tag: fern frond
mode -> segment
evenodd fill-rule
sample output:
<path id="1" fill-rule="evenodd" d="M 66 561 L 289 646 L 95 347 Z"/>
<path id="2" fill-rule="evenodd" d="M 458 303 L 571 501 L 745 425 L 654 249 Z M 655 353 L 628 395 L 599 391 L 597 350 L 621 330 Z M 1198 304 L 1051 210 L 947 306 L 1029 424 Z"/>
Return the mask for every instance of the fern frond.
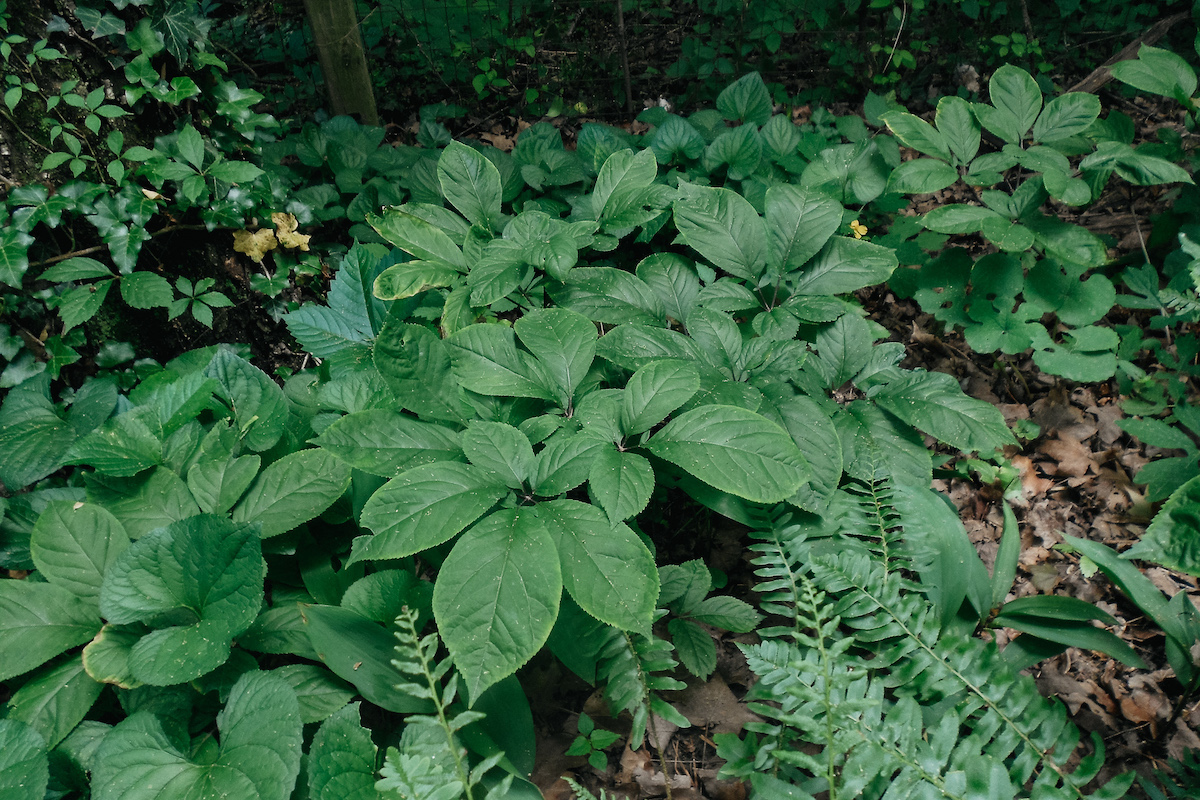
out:
<path id="1" fill-rule="evenodd" d="M 671 644 L 654 636 L 618 630 L 610 629 L 608 641 L 601 651 L 596 676 L 604 683 L 604 691 L 612 712 L 628 711 L 634 719 L 628 746 L 636 751 L 642 744 L 651 711 L 681 727 L 689 727 L 689 721 L 667 703 L 657 696 L 658 692 L 685 688 L 686 684 L 665 675 L 679 665 L 672 653 L 673 648 Z"/>

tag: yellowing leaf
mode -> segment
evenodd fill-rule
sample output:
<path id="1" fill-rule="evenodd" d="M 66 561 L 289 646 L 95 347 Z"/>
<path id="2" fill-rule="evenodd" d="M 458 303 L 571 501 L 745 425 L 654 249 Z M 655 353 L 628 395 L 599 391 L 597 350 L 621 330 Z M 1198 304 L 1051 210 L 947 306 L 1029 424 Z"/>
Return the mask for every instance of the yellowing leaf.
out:
<path id="1" fill-rule="evenodd" d="M 292 214 L 274 212 L 271 219 L 276 226 L 275 235 L 281 245 L 287 248 L 297 248 L 303 251 L 309 251 L 308 243 L 311 237 L 310 235 L 302 235 L 297 233 L 298 221 Z"/>
<path id="2" fill-rule="evenodd" d="M 261 263 L 268 250 L 274 250 L 276 245 L 280 243 L 275 240 L 275 232 L 268 227 L 253 233 L 244 230 L 233 232 L 233 249 L 240 253 L 250 256 L 250 260 Z"/>

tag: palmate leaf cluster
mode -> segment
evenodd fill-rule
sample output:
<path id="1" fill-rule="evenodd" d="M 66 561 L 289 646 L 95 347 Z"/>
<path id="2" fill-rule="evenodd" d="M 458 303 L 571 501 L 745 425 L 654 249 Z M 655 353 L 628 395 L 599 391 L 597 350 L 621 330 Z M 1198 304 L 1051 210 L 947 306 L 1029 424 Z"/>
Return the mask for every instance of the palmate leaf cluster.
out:
<path id="1" fill-rule="evenodd" d="M 879 474 L 846 494 L 851 512 L 835 519 L 795 521 L 790 513 L 759 513 L 754 553 L 763 609 L 788 623 L 762 629 L 763 643 L 741 647 L 759 680 L 751 692 L 752 708 L 765 722 L 748 724 L 745 741 L 726 735 L 720 743 L 728 774 L 749 778 L 761 796 L 866 798 L 933 797 L 1119 797 L 1127 790 L 1133 775 L 1119 777 L 1090 793 L 1084 790 L 1104 765 L 1104 748 L 1098 737 L 1078 764 L 1067 765 L 1080 746 L 1080 735 L 1059 702 L 1041 697 L 1031 677 L 1020 674 L 995 645 L 945 619 L 919 579 L 924 522 L 908 519 L 892 493 L 900 488 L 890 476 Z"/>

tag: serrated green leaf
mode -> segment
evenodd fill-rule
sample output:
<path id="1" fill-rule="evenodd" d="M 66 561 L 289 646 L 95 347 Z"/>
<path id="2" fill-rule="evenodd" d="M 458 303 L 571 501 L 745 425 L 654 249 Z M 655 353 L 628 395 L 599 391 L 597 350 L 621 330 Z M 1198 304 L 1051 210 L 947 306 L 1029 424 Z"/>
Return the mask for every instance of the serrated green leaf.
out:
<path id="1" fill-rule="evenodd" d="M 477 519 L 505 495 L 506 489 L 495 476 L 475 466 L 454 462 L 440 462 L 410 469 L 388 482 L 373 495 L 363 508 L 360 524 L 376 532 L 374 536 L 356 538 L 348 565 L 363 560 L 398 558 L 420 552 L 443 543 Z"/>
<path id="2" fill-rule="evenodd" d="M 290 796 L 300 768 L 302 727 L 296 695 L 279 676 L 253 671 L 242 676 L 232 687 L 225 707 L 217 717 L 220 743 L 212 759 L 198 763 L 179 750 L 164 732 L 160 720 L 148 711 L 137 712 L 108 732 L 97 754 L 92 786 L 95 800 L 148 800 L 167 796 L 161 793 L 169 787 L 174 796 L 196 798 L 237 797 L 264 800 L 285 800 Z"/>
<path id="3" fill-rule="evenodd" d="M 787 272 L 798 270 L 822 249 L 840 226 L 843 209 L 837 201 L 823 194 L 791 185 L 779 185 L 767 190 L 765 198 L 765 221 L 770 238 L 769 247 L 770 251 L 769 262 L 772 267 Z"/>
<path id="4" fill-rule="evenodd" d="M 384 239 L 415 257 L 425 261 L 446 264 L 464 273 L 470 268 L 460 248 L 444 230 L 419 216 L 397 208 L 390 208 L 385 210 L 382 216 L 368 215 L 367 221 Z"/>
<path id="5" fill-rule="evenodd" d="M 899 264 L 896 254 L 892 249 L 861 240 L 834 236 L 822 249 L 798 274 L 789 277 L 797 294 L 808 295 L 833 295 L 851 292 L 886 281 Z"/>
<path id="6" fill-rule="evenodd" d="M 64 333 L 90 320 L 99 310 L 113 284 L 113 280 L 103 280 L 94 284 L 76 287 L 63 294 L 58 308 L 59 314 L 62 320 Z"/>
<path id="7" fill-rule="evenodd" d="M 119 478 L 93 474 L 86 475 L 88 500 L 104 507 L 120 520 L 131 539 L 136 539 L 155 529 L 202 512 L 181 478 L 169 468 L 160 466 L 133 478 Z"/>
<path id="8" fill-rule="evenodd" d="M 97 602 L 104 573 L 129 544 L 129 538 L 118 520 L 108 511 L 94 504 L 58 501 L 49 504 L 38 519 L 31 534 L 30 547 L 35 566 L 49 582 L 68 590 L 77 596 Z"/>
<path id="9" fill-rule="evenodd" d="M 261 542 L 254 527 L 237 525 L 222 517 L 204 515 L 189 518 L 145 535 L 124 551 L 106 573 L 100 595 L 100 611 L 109 622 L 119 624 L 141 622 L 159 628 L 141 639 L 131 650 L 130 669 L 136 679 L 152 685 L 168 685 L 194 679 L 216 668 L 228 658 L 232 639 L 252 625 L 262 602 L 266 565 L 261 554 Z"/>
<path id="10" fill-rule="evenodd" d="M 434 611 L 439 629 L 462 677 L 470 700 L 475 701 L 487 688 L 516 671 L 544 645 L 557 616 L 564 581 L 553 540 L 532 508 L 500 511 L 484 519 L 460 538 L 442 565 L 434 590 Z"/>
<path id="11" fill-rule="evenodd" d="M 187 488 L 205 513 L 223 514 L 231 509 L 253 482 L 259 471 L 261 459 L 257 454 L 238 457 L 216 458 L 196 463 L 186 472 Z"/>
<path id="12" fill-rule="evenodd" d="M 46 741 L 33 729 L 18 720 L 0 719 L 0 794 L 12 800 L 43 800 L 48 785 L 49 771 Z"/>
<path id="13" fill-rule="evenodd" d="M 610 521 L 615 523 L 634 517 L 646 508 L 655 485 L 655 476 L 650 463 L 644 458 L 634 453 L 622 452 L 613 447 L 605 447 L 597 452 L 589 473 L 589 495 L 595 503 L 604 509 Z"/>
<path id="14" fill-rule="evenodd" d="M 734 406 L 704 405 L 676 417 L 650 439 L 646 446 L 653 454 L 673 463 L 713 487 L 756 502 L 779 502 L 791 496 L 809 479 L 811 472 L 803 456 L 783 429 L 757 414 Z"/>
<path id="15" fill-rule="evenodd" d="M 683 257 L 673 253 L 656 253 L 642 260 L 637 266 L 636 277 L 652 289 L 661 302 L 667 317 L 681 323 L 694 307 L 701 291 L 700 283 L 693 264 Z"/>
<path id="16" fill-rule="evenodd" d="M 1100 100 L 1096 95 L 1084 92 L 1071 92 L 1059 96 L 1047 102 L 1033 127 L 1032 139 L 1041 142 L 1062 140 L 1083 133 L 1098 119 L 1102 109 Z"/>
<path id="17" fill-rule="evenodd" d="M 451 368 L 450 348 L 430 330 L 416 325 L 389 322 L 380 334 L 373 351 L 374 363 L 402 407 L 423 417 L 460 423 L 470 416 L 470 410 L 461 398 L 462 392 Z"/>
<path id="18" fill-rule="evenodd" d="M 243 442 L 248 449 L 257 452 L 265 451 L 274 445 L 283 433 L 288 417 L 287 403 L 280 388 L 263 372 L 229 350 L 221 348 L 204 370 L 204 374 L 218 382 L 218 395 L 229 405 L 235 424 L 244 437 Z"/>
<path id="19" fill-rule="evenodd" d="M 400 472 L 425 463 L 454 460 L 461 457 L 462 449 L 458 433 L 442 426 L 418 421 L 410 416 L 387 409 L 368 409 L 342 417 L 327 428 L 312 442 L 337 456 L 352 467 L 383 477 L 393 477 Z"/>
<path id="20" fill-rule="evenodd" d="M 81 657 L 77 655 L 69 660 L 37 672 L 14 693 L 5 705 L 5 718 L 23 722 L 39 733 L 51 749 L 57 746 L 88 713 L 104 688 L 104 684 L 96 682 L 84 670 Z"/>
<path id="21" fill-rule="evenodd" d="M 700 376 L 695 366 L 689 362 L 678 360 L 661 360 L 648 363 L 637 370 L 627 382 L 623 395 L 621 429 L 627 435 L 635 435 L 649 430 L 690 399 L 700 388 Z"/>
<path id="22" fill-rule="evenodd" d="M 965 396 L 954 377 L 936 372 L 912 371 L 885 384 L 872 397 L 878 405 L 906 422 L 963 451 L 989 453 L 995 448 L 1016 442 L 999 411 L 993 405 Z"/>
<path id="23" fill-rule="evenodd" d="M 695 186 L 690 184 L 680 184 L 679 195 L 674 204 L 674 220 L 686 243 L 717 268 L 742 279 L 756 280 L 766 267 L 768 256 L 767 232 L 763 220 L 743 197 L 728 189 Z"/>
<path id="24" fill-rule="evenodd" d="M 662 301 L 640 278 L 623 270 L 607 267 L 590 267 L 585 269 L 573 269 L 562 286 L 551 286 L 549 292 L 556 305 L 569 308 L 596 322 L 613 325 L 636 323 L 661 326 L 665 321 L 665 311 Z"/>
<path id="25" fill-rule="evenodd" d="M 38 278 L 53 282 L 79 281 L 112 276 L 112 272 L 107 266 L 96 260 L 84 257 L 75 257 L 65 260 L 46 269 Z"/>
<path id="26" fill-rule="evenodd" d="M 24 580 L 0 580 L 0 681 L 25 673 L 70 648 L 90 640 L 101 628 L 94 604 L 79 598 L 66 589 L 55 585 Z"/>
<path id="27" fill-rule="evenodd" d="M 399 300 L 412 297 L 430 289 L 451 286 L 459 282 L 462 277 L 460 272 L 449 266 L 439 262 L 417 260 L 390 266 L 378 275 L 374 282 L 374 293 L 377 298 L 384 300 Z"/>
<path id="28" fill-rule="evenodd" d="M 262 472 L 247 492 L 245 498 L 231 511 L 234 522 L 261 524 L 260 536 L 266 538 L 287 532 L 322 513 L 340 497 L 349 486 L 351 476 L 348 464 L 322 449 L 311 449 L 290 454 L 273 463 Z"/>
<path id="29" fill-rule="evenodd" d="M 611 444 L 613 437 L 607 437 L 600 431 L 586 428 L 582 431 L 574 434 L 560 433 L 549 440 L 537 456 L 537 461 L 530 488 L 535 494 L 544 497 L 552 497 L 563 494 L 580 485 L 588 478 L 594 460 L 603 448 Z"/>
<path id="30" fill-rule="evenodd" d="M 590 368 L 596 352 L 597 331 L 594 324 L 583 315 L 568 309 L 553 308 L 534 310 L 524 315 L 514 323 L 515 332 L 527 349 L 536 356 L 548 375 L 562 391 L 564 407 L 568 406 L 577 388 Z"/>
<path id="31" fill-rule="evenodd" d="M 140 271 L 125 275 L 121 280 L 121 289 L 122 299 L 131 307 L 143 309 L 168 306 L 174 298 L 174 291 L 166 279 L 152 272 Z"/>
<path id="32" fill-rule="evenodd" d="M 551 382 L 544 369 L 532 356 L 517 349 L 512 328 L 497 324 L 476 324 L 458 331 L 445 340 L 449 346 L 454 372 L 459 383 L 478 393 L 497 396 L 530 397 L 554 401 Z"/>
<path id="33" fill-rule="evenodd" d="M 680 661 L 689 672 L 702 680 L 706 680 L 716 668 L 717 658 L 716 648 L 712 638 L 708 633 L 691 621 L 682 619 L 671 619 L 668 623 L 668 631 Z"/>
<path id="34" fill-rule="evenodd" d="M 889 177 L 886 191 L 902 194 L 926 194 L 940 191 L 954 184 L 959 178 L 957 169 L 941 161 L 923 158 L 906 161 L 893 171 Z"/>
<path id="35" fill-rule="evenodd" d="M 295 693 L 298 701 L 301 720 L 305 724 L 321 722 L 345 707 L 355 694 L 353 687 L 335 676 L 326 667 L 310 664 L 291 664 L 272 670 L 273 674 L 278 675 L 290 686 Z"/>
<path id="36" fill-rule="evenodd" d="M 126 689 L 132 689 L 144 685 L 133 676 L 129 663 L 133 646 L 148 632 L 147 626 L 139 624 L 130 625 L 116 625 L 106 624 L 97 635 L 82 651 L 82 664 L 88 675 L 96 682 L 113 685 Z"/>
<path id="37" fill-rule="evenodd" d="M 76 441 L 67 454 L 66 463 L 86 464 L 93 467 L 98 473 L 119 477 L 130 477 L 160 463 L 163 457 L 163 441 L 146 421 L 157 422 L 152 415 L 138 409 L 111 418 L 89 434 Z"/>
<path id="38" fill-rule="evenodd" d="M 379 795 L 375 788 L 376 747 L 369 732 L 359 724 L 359 703 L 346 706 L 325 721 L 314 736 L 307 762 L 308 789 L 311 800 L 376 800 Z"/>
<path id="39" fill-rule="evenodd" d="M 952 160 L 950 142 L 943 132 L 916 116 L 903 112 L 886 113 L 882 119 L 895 136 L 907 146 L 929 156 L 948 162 Z"/>

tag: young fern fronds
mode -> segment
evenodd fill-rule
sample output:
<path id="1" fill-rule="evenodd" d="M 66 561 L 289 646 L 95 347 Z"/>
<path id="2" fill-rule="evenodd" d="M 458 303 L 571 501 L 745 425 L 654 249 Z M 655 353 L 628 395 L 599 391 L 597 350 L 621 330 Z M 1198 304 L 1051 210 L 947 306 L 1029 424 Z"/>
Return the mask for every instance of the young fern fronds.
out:
<path id="1" fill-rule="evenodd" d="M 763 514 L 757 530 L 751 532 L 751 536 L 759 540 L 748 548 L 757 555 L 751 560 L 761 581 L 753 589 L 759 594 L 758 605 L 764 613 L 792 620 L 792 627 L 762 627 L 757 631 L 762 638 L 795 637 L 802 629 L 803 625 L 797 609 L 801 602 L 802 587 L 812 550 L 803 526 L 792 523 L 791 514 L 776 514 L 768 512 Z"/>
<path id="2" fill-rule="evenodd" d="M 461 797 L 474 800 L 474 791 L 484 774 L 503 758 L 503 753 L 494 754 L 471 768 L 464 748 L 456 736 L 457 731 L 486 716 L 480 712 L 464 711 L 448 716 L 457 694 L 458 674 L 452 671 L 452 659 L 436 660 L 440 640 L 435 632 L 421 637 L 416 627 L 417 611 L 405 607 L 396 619 L 396 656 L 391 662 L 408 680 L 398 685 L 397 690 L 433 702 L 433 715 L 413 715 L 408 718 L 399 749 L 389 748 L 377 790 L 396 792 L 401 798 L 430 798 L 434 800 L 456 800 Z M 513 778 L 508 776 L 487 795 L 503 796 Z M 451 676 L 441 685 L 448 672 Z"/>
<path id="3" fill-rule="evenodd" d="M 604 684 L 604 691 L 612 712 L 628 711 L 634 718 L 628 746 L 635 750 L 642 746 L 651 712 L 681 727 L 689 727 L 689 721 L 662 698 L 658 696 L 658 692 L 685 688 L 685 684 L 664 674 L 673 670 L 679 664 L 670 652 L 674 649 L 671 644 L 654 636 L 612 629 L 609 634 L 609 639 L 602 650 L 597 676 Z"/>

